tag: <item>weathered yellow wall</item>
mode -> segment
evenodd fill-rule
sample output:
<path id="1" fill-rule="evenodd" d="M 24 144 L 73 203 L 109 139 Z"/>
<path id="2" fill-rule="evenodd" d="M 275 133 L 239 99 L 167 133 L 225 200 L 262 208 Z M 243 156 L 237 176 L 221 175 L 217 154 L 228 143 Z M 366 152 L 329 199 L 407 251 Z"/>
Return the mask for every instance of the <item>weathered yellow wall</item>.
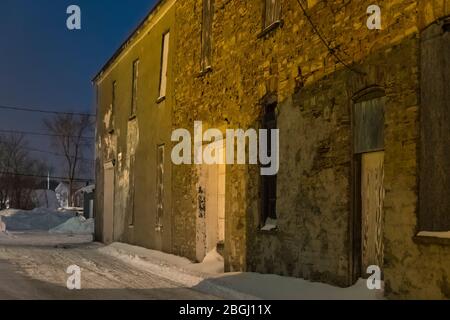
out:
<path id="1" fill-rule="evenodd" d="M 121 241 L 170 252 L 172 247 L 171 198 L 170 194 L 172 179 L 170 156 L 171 146 L 173 91 L 173 57 L 175 50 L 176 38 L 174 1 L 164 1 L 151 15 L 138 33 L 131 38 L 122 52 L 97 80 L 98 86 L 97 160 L 98 208 L 101 212 L 103 162 L 116 159 L 115 176 L 114 237 L 116 241 Z M 165 214 L 163 222 L 164 228 L 162 232 L 156 231 L 156 154 L 157 146 L 165 143 Z M 168 82 L 166 99 L 158 104 L 162 42 L 162 36 L 167 30 L 171 30 L 170 39 Z M 132 66 L 136 59 L 140 59 L 136 118 L 131 120 Z M 135 174 L 135 222 L 133 227 L 129 227 L 128 218 L 131 213 L 130 178 L 131 174 Z M 112 82 L 117 80 L 116 105 L 115 115 L 111 115 L 112 91 Z M 130 157 L 135 154 L 134 172 L 130 172 Z M 114 133 L 109 133 L 110 126 L 114 129 Z"/>

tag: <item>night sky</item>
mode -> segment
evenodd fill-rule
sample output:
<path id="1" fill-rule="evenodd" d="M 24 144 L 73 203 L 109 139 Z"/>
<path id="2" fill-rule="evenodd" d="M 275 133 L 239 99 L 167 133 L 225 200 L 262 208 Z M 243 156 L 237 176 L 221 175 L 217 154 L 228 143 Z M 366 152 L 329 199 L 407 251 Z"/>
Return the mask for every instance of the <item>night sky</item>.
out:
<path id="1" fill-rule="evenodd" d="M 47 109 L 59 111 L 95 113 L 94 94 L 91 79 L 145 16 L 154 5 L 155 0 L 23 0 L 0 0 L 0 105 Z M 0 129 L 7 130 L 31 131 L 46 132 L 41 120 L 46 116 L 38 114 L 0 110 Z M 73 31 L 67 30 L 66 23 L 68 15 L 66 11 L 67 7 L 73 4 L 80 6 L 82 14 L 82 29 Z M 26 136 L 30 147 L 37 147 L 51 150 L 49 137 Z M 42 159 L 57 168 L 61 158 L 36 152 L 33 156 Z M 84 157 L 94 158 L 93 153 Z"/>

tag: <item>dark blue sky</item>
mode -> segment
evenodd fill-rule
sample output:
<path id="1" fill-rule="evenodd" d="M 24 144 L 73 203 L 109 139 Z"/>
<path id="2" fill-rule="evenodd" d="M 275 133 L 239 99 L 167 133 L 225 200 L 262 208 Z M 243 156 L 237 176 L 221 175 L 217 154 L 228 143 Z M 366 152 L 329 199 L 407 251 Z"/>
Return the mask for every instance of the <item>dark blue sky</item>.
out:
<path id="1" fill-rule="evenodd" d="M 15 0 L 0 0 L 0 105 L 35 107 L 59 111 L 94 112 L 94 93 L 91 83 L 91 79 L 101 67 L 145 16 L 154 5 L 155 0 Z M 38 114 L 0 110 L 0 129 L 12 130 L 43 131 L 42 116 Z M 66 10 L 71 3 L 80 6 L 82 14 L 82 31 L 69 31 L 66 26 L 67 15 Z M 47 147 L 49 142 L 48 138 L 29 137 L 30 146 Z M 55 160 L 43 156 L 46 161 L 54 162 Z"/>

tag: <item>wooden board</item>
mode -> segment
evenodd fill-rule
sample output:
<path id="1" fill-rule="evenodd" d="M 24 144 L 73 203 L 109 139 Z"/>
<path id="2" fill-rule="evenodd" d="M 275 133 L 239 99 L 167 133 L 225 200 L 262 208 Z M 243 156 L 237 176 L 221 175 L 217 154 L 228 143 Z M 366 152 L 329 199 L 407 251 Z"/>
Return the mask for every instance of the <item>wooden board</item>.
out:
<path id="1" fill-rule="evenodd" d="M 384 189 L 383 185 L 384 175 L 384 152 L 367 153 L 362 155 L 361 168 L 361 199 L 362 221 L 362 274 L 364 275 L 368 267 L 372 265 L 378 266 L 382 269 L 383 263 L 383 225 L 384 217 L 383 213 L 384 195 Z"/>

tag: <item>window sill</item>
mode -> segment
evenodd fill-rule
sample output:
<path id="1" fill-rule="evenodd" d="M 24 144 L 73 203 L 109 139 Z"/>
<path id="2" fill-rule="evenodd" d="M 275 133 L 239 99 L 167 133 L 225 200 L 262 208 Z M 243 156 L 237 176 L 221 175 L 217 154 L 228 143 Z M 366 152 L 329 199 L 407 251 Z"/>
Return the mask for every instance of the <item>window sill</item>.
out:
<path id="1" fill-rule="evenodd" d="M 136 119 L 137 118 L 136 114 L 134 114 L 130 116 L 128 120 L 129 121 L 131 122 L 132 121 Z"/>
<path id="2" fill-rule="evenodd" d="M 415 236 L 412 238 L 415 243 L 428 245 L 431 244 L 447 246 L 450 246 L 450 232 L 420 232 Z"/>
<path id="3" fill-rule="evenodd" d="M 279 229 L 277 226 L 277 228 L 270 230 L 263 230 L 262 228 L 258 228 L 257 234 L 258 232 L 258 234 L 269 235 L 277 235 L 279 233 Z"/>
<path id="4" fill-rule="evenodd" d="M 259 33 L 257 37 L 258 39 L 263 38 L 270 33 L 275 30 L 282 27 L 284 23 L 283 20 L 279 20 L 277 21 L 276 21 L 267 27 L 260 33 Z"/>
<path id="5" fill-rule="evenodd" d="M 200 72 L 197 77 L 198 78 L 204 77 L 206 74 L 211 73 L 213 69 L 212 68 L 210 65 L 208 68 L 207 66 L 204 70 L 200 71 Z"/>
<path id="6" fill-rule="evenodd" d="M 160 97 L 156 100 L 156 103 L 159 104 L 166 100 L 166 96 L 162 96 Z"/>

